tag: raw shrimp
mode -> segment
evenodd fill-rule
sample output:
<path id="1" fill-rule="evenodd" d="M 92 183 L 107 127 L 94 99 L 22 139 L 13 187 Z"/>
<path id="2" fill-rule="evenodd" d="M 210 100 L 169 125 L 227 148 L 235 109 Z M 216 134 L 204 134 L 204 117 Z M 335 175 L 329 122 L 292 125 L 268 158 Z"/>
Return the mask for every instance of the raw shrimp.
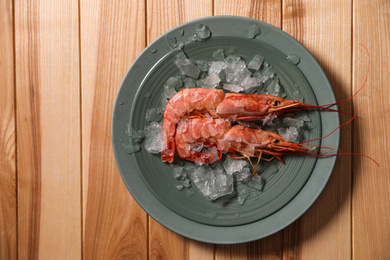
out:
<path id="1" fill-rule="evenodd" d="M 292 143 L 284 140 L 283 137 L 275 133 L 259 129 L 248 128 L 241 125 L 232 125 L 230 121 L 226 119 L 216 119 L 208 117 L 196 117 L 182 118 L 177 125 L 176 140 L 176 144 L 178 155 L 183 159 L 194 162 L 198 164 L 208 164 L 217 161 L 222 157 L 222 153 L 232 153 L 239 152 L 242 156 L 247 158 L 254 157 L 261 158 L 262 155 L 269 155 L 280 160 L 282 155 L 290 153 L 297 153 L 301 154 L 314 155 L 318 153 L 309 146 Z"/>
<path id="2" fill-rule="evenodd" d="M 317 157 L 325 157 L 341 155 L 356 155 L 368 158 L 379 166 L 375 160 L 368 156 L 357 153 L 328 153 L 334 149 L 328 146 L 320 145 L 307 145 L 308 142 L 324 139 L 332 134 L 339 128 L 350 123 L 356 116 L 356 111 L 352 119 L 342 124 L 326 135 L 318 138 L 308 140 L 298 143 L 294 143 L 287 141 L 281 136 L 275 133 L 265 130 L 246 127 L 242 125 L 234 125 L 226 118 L 216 119 L 209 116 L 199 116 L 185 117 L 180 120 L 177 126 L 176 137 L 175 136 L 178 155 L 183 159 L 194 162 L 198 164 L 207 164 L 212 163 L 221 159 L 223 153 L 231 154 L 233 158 L 247 158 L 253 167 L 255 173 L 260 160 L 264 154 L 272 157 L 268 160 L 275 158 L 283 162 L 281 157 L 286 154 L 294 154 L 302 156 Z M 257 165 L 253 165 L 250 159 L 254 157 L 258 158 Z M 237 151 L 242 156 L 235 156 Z"/>
<path id="3" fill-rule="evenodd" d="M 173 162 L 175 151 L 175 139 L 176 125 L 183 116 L 191 114 L 193 112 L 204 112 L 216 116 L 215 111 L 218 105 L 223 99 L 225 95 L 224 91 L 216 89 L 204 89 L 200 88 L 198 89 L 183 89 L 172 97 L 167 104 L 164 112 L 163 127 L 163 139 L 164 149 L 161 154 L 161 157 L 163 162 L 167 161 L 171 163 Z"/>
<path id="4" fill-rule="evenodd" d="M 184 89 L 175 94 L 169 101 L 165 109 L 163 124 L 164 149 L 161 154 L 162 161 L 173 162 L 175 151 L 175 138 L 176 126 L 181 117 L 197 114 L 207 114 L 217 118 L 227 118 L 233 121 L 237 120 L 246 121 L 258 121 L 271 114 L 281 116 L 288 112 L 295 111 L 291 108 L 299 107 L 306 108 L 318 108 L 337 111 L 323 106 L 317 106 L 309 105 L 293 100 L 285 100 L 279 97 L 270 95 L 245 94 L 239 93 L 226 93 L 222 90 L 218 89 L 192 88 L 190 89 Z"/>
<path id="5" fill-rule="evenodd" d="M 217 149 L 218 140 L 220 140 L 231 127 L 231 122 L 227 119 L 215 119 L 208 116 L 196 116 L 194 117 L 186 117 L 181 119 L 177 125 L 175 140 L 177 153 L 182 158 L 200 164 L 207 164 L 212 163 L 220 159 L 222 155 L 222 151 Z"/>

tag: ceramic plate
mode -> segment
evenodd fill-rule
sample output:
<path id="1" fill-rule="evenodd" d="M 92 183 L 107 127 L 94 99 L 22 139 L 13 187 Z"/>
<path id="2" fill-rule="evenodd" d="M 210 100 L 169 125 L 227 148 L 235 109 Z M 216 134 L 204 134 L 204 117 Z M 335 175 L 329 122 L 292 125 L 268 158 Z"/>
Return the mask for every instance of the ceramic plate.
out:
<path id="1" fill-rule="evenodd" d="M 286 99 L 293 99 L 296 90 L 302 95 L 305 103 L 316 105 L 335 103 L 335 98 L 332 89 L 322 69 L 309 52 L 296 40 L 279 29 L 260 21 L 242 17 L 228 16 L 218 16 L 199 19 L 181 25 L 167 32 L 147 47 L 139 56 L 126 74 L 117 96 L 113 113 L 112 132 L 112 142 L 117 165 L 123 180 L 131 194 L 143 209 L 158 222 L 169 229 L 188 238 L 205 242 L 226 244 L 247 242 L 265 237 L 282 229 L 294 221 L 308 209 L 320 194 L 330 177 L 336 158 L 332 157 L 320 159 L 290 155 L 283 157 L 285 163 L 275 162 L 263 162 L 261 175 L 265 183 L 263 191 L 257 191 L 239 182 L 234 186 L 238 192 L 247 191 L 246 201 L 242 203 L 237 194 L 212 201 L 206 200 L 195 186 L 180 190 L 175 187 L 184 181 L 173 178 L 173 165 L 185 166 L 193 164 L 176 159 L 175 164 L 162 163 L 160 157 L 146 152 L 142 142 L 138 151 L 137 145 L 128 135 L 129 129 L 142 130 L 150 123 L 145 117 L 147 110 L 160 107 L 164 84 L 171 76 L 182 76 L 173 61 L 180 48 L 192 60 L 216 60 L 211 56 L 216 50 L 221 49 L 239 55 L 247 62 L 256 54 L 261 55 L 274 69 L 287 95 Z M 304 131 L 303 139 L 307 140 L 319 137 L 328 133 L 339 125 L 338 113 L 313 111 L 308 112 L 310 120 L 310 128 Z M 211 37 L 202 41 L 193 41 L 200 24 L 208 27 L 211 33 Z M 339 146 L 339 131 L 322 141 L 325 145 Z M 259 35 L 252 34 L 258 29 Z"/>

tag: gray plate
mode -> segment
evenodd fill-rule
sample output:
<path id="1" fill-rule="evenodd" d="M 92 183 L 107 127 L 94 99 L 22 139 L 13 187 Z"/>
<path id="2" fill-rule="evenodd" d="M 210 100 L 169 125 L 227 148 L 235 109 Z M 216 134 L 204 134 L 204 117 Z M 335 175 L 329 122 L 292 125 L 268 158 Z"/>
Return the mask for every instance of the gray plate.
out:
<path id="1" fill-rule="evenodd" d="M 160 100 L 164 82 L 171 76 L 181 75 L 171 60 L 175 53 L 167 46 L 167 41 L 172 42 L 173 37 L 179 42 L 187 42 L 184 49 L 190 58 L 211 60 L 211 54 L 218 48 L 226 49 L 233 47 L 236 53 L 248 60 L 255 54 L 260 54 L 274 67 L 282 85 L 290 98 L 297 85 L 306 102 L 312 105 L 334 103 L 335 99 L 330 85 L 320 66 L 306 49 L 293 38 L 277 28 L 263 22 L 243 17 L 221 16 L 195 20 L 176 27 L 159 38 L 145 49 L 130 68 L 121 85 L 114 108 L 112 127 L 112 142 L 117 165 L 123 180 L 132 195 L 144 210 L 158 222 L 174 232 L 199 241 L 225 244 L 246 242 L 262 238 L 278 231 L 294 221 L 309 208 L 321 192 L 331 174 L 336 158 L 334 157 L 320 159 L 294 156 L 284 156 L 285 165 L 279 164 L 277 174 L 267 170 L 267 164 L 262 175 L 267 182 L 263 192 L 252 191 L 244 205 L 240 205 L 236 199 L 222 200 L 211 202 L 202 197 L 195 187 L 179 192 L 175 187 L 179 182 L 172 177 L 172 166 L 161 162 L 159 156 L 151 155 L 143 150 L 130 154 L 126 147 L 131 141 L 126 133 L 128 125 L 134 129 L 142 129 L 149 123 L 145 121 L 146 110 L 152 107 L 156 107 Z M 338 113 L 312 111 L 308 114 L 316 127 L 304 133 L 306 139 L 316 138 L 331 131 L 339 125 Z M 195 27 L 200 24 L 208 25 L 212 33 L 212 37 L 206 41 L 188 43 L 188 38 L 195 34 Z M 253 25 L 258 25 L 263 33 L 254 39 L 248 38 L 246 30 Z M 339 132 L 325 139 L 324 144 L 339 147 Z M 285 58 L 293 54 L 301 58 L 299 64 L 295 66 Z"/>

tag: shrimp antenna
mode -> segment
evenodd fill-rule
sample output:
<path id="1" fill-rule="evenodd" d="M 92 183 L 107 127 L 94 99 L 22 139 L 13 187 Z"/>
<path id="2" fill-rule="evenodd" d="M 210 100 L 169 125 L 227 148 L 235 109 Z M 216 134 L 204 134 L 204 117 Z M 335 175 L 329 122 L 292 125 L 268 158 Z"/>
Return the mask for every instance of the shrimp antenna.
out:
<path id="1" fill-rule="evenodd" d="M 363 89 L 366 84 L 367 83 L 371 64 L 370 58 L 370 54 L 366 46 L 359 44 L 360 46 L 364 48 L 367 54 L 368 58 L 368 62 L 366 74 L 365 79 L 362 85 L 353 95 L 346 99 L 342 101 L 332 103 L 318 106 L 305 104 L 303 108 L 299 108 L 288 110 L 292 112 L 295 111 L 299 111 L 304 110 L 308 108 L 314 108 L 337 112 L 348 115 L 353 116 L 360 119 L 360 117 L 356 116 L 347 112 L 341 111 L 334 109 L 328 108 L 331 107 L 331 106 L 341 104 L 348 101 L 352 99 Z"/>
<path id="2" fill-rule="evenodd" d="M 367 83 L 370 69 L 370 62 L 371 64 L 370 58 L 370 54 L 367 47 L 361 44 L 359 44 L 360 46 L 364 48 L 367 54 L 368 58 L 368 62 L 366 74 L 365 79 L 361 87 L 350 97 L 342 101 L 329 104 L 320 106 L 321 107 L 327 107 L 340 104 L 348 101 L 354 98 L 363 88 L 366 84 Z"/>
<path id="3" fill-rule="evenodd" d="M 358 153 L 345 153 L 325 154 L 315 154 L 305 153 L 301 153 L 297 152 L 299 153 L 293 153 L 295 154 L 304 156 L 315 157 L 326 157 L 344 155 L 358 155 L 369 159 L 375 163 L 378 167 L 380 167 L 379 163 L 372 158 L 366 155 Z M 299 147 L 304 144 L 308 142 L 325 139 L 335 132 L 338 129 L 350 123 L 356 118 L 357 110 L 358 109 L 356 109 L 352 118 L 348 121 L 340 125 L 333 130 L 328 134 L 322 137 L 317 138 L 304 141 L 300 143 L 292 145 L 291 147 L 286 148 L 284 149 L 288 149 L 295 146 Z"/>

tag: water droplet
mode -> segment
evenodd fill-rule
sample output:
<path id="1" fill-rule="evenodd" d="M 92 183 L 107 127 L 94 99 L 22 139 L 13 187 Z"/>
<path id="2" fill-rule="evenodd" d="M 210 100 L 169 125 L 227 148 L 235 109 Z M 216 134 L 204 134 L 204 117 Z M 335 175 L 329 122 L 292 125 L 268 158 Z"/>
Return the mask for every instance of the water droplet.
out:
<path id="1" fill-rule="evenodd" d="M 184 29 L 180 29 L 182 30 L 179 30 L 180 35 L 183 36 L 184 36 L 184 31 L 185 33 Z"/>
<path id="2" fill-rule="evenodd" d="M 300 62 L 300 57 L 294 54 L 290 55 L 288 55 L 287 58 L 288 61 L 295 65 L 298 65 Z"/>
<path id="3" fill-rule="evenodd" d="M 123 105 L 123 102 L 119 102 L 120 105 Z"/>
<path id="4" fill-rule="evenodd" d="M 157 49 L 153 48 L 151 50 L 150 48 L 150 53 L 154 54 L 155 53 L 157 52 Z"/>

